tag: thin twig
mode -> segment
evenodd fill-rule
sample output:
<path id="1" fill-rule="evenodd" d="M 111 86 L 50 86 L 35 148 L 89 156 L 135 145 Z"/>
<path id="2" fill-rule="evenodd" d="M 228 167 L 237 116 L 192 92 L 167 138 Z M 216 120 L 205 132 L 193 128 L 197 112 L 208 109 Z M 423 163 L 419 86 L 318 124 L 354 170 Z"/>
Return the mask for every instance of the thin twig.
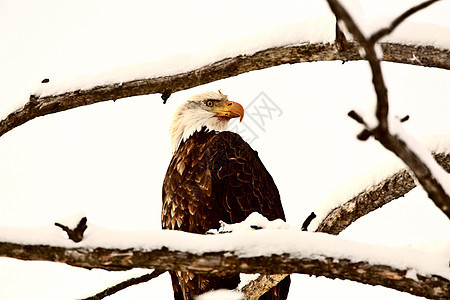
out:
<path id="1" fill-rule="evenodd" d="M 390 34 L 404 21 L 409 17 L 419 11 L 441 0 L 429 0 L 412 7 L 400 15 L 394 20 L 392 22 L 389 26 L 381 29 L 376 32 L 369 38 L 369 42 L 373 44 L 374 44 L 382 38 Z"/>
<path id="2" fill-rule="evenodd" d="M 166 272 L 165 270 L 154 270 L 154 271 L 148 274 L 143 275 L 139 277 L 131 278 L 127 280 L 108 288 L 103 291 L 98 293 L 95 295 L 82 299 L 83 300 L 99 300 L 114 294 L 131 286 L 150 281 L 151 280 Z"/>

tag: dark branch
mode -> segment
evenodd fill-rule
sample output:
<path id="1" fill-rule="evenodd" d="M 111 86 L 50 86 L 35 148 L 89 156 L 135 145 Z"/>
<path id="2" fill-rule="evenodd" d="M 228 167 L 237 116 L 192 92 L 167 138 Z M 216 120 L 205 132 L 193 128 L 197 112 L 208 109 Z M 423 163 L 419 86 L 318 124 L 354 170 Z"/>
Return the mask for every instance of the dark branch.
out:
<path id="1" fill-rule="evenodd" d="M 200 85 L 252 71 L 280 65 L 316 61 L 327 61 L 336 60 L 351 61 L 364 59 L 359 54 L 360 45 L 355 42 L 346 42 L 346 51 L 339 51 L 335 44 L 310 44 L 272 48 L 260 51 L 252 55 L 242 55 L 220 61 L 189 72 L 168 76 L 144 79 L 95 87 L 89 90 L 81 90 L 40 98 L 32 95 L 23 108 L 12 113 L 0 122 L 0 136 L 13 129 L 37 117 L 59 112 L 74 108 L 99 102 L 141 95 L 161 93 L 164 101 L 173 93 Z M 430 46 L 403 45 L 383 42 L 382 47 L 384 55 L 383 59 L 387 61 L 424 66 L 443 68 L 450 70 L 449 50 L 438 49 Z"/>
<path id="2" fill-rule="evenodd" d="M 307 229 L 310 224 L 312 220 L 316 218 L 316 214 L 313 212 L 312 212 L 303 223 L 301 229 L 303 231 L 307 231 Z"/>
<path id="3" fill-rule="evenodd" d="M 375 50 L 374 43 L 366 39 L 351 17 L 338 1 L 334 0 L 328 0 L 331 9 L 338 19 L 344 21 L 349 30 L 355 37 L 365 51 L 367 59 L 371 68 L 373 79 L 373 84 L 377 97 L 376 116 L 378 120 L 378 126 L 375 128 L 366 128 L 384 147 L 397 155 L 412 171 L 422 186 L 428 194 L 429 198 L 450 218 L 450 196 L 446 194 L 445 190 L 439 181 L 434 177 L 430 168 L 426 163 L 422 161 L 418 154 L 408 147 L 404 141 L 399 136 L 391 134 L 389 130 L 388 117 L 389 107 L 387 89 L 384 81 L 380 63 Z M 403 17 L 399 17 L 399 22 L 413 13 L 405 13 Z M 423 5 L 411 11 L 416 12 L 422 9 L 428 5 Z"/>
<path id="4" fill-rule="evenodd" d="M 356 111 L 352 110 L 348 113 L 348 116 L 360 124 L 367 126 L 366 125 L 366 124 L 364 120 Z"/>
<path id="5" fill-rule="evenodd" d="M 374 44 L 380 40 L 382 38 L 390 34 L 404 21 L 409 17 L 419 11 L 439 1 L 440 0 L 429 0 L 417 5 L 412 7 L 403 13 L 394 20 L 392 22 L 389 26 L 379 30 L 372 35 L 369 39 L 370 43 Z"/>
<path id="6" fill-rule="evenodd" d="M 101 292 L 96 294 L 96 295 L 86 298 L 85 298 L 81 300 L 99 300 L 114 294 L 131 286 L 150 281 L 165 272 L 165 271 L 158 270 L 154 270 L 152 273 L 146 274 L 139 277 L 129 279 L 118 284 L 108 288 Z"/>
<path id="7" fill-rule="evenodd" d="M 59 223 L 55 223 L 54 225 L 61 228 L 64 231 L 68 234 L 68 238 L 77 243 L 81 241 L 82 241 L 84 233 L 87 228 L 87 218 L 83 217 L 74 229 L 71 229 L 68 227 Z"/>
<path id="8" fill-rule="evenodd" d="M 124 270 L 134 268 L 148 268 L 162 270 L 187 271 L 202 274 L 221 276 L 238 273 L 285 274 L 298 273 L 333 278 L 347 279 L 371 285 L 379 285 L 410 293 L 414 295 L 438 299 L 447 296 L 450 290 L 450 281 L 438 276 L 431 276 L 427 277 L 418 275 L 416 280 L 408 278 L 407 271 L 384 265 L 372 265 L 363 261 L 351 261 L 347 259 L 337 259 L 332 257 L 313 259 L 306 257 L 291 256 L 288 254 L 259 257 L 240 257 L 232 252 L 213 252 L 200 254 L 168 250 L 164 248 L 150 251 L 146 251 L 99 248 L 68 248 L 39 245 L 25 245 L 3 242 L 0 246 L 0 255 L 25 260 L 40 260 L 65 263 L 70 265 L 87 268 L 100 268 L 110 270 Z"/>

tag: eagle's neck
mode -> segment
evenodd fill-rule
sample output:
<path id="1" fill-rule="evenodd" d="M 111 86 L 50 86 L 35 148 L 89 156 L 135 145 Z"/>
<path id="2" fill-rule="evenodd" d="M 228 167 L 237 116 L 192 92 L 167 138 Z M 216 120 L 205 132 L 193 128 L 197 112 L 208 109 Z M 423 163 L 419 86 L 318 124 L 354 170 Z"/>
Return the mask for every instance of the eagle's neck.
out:
<path id="1" fill-rule="evenodd" d="M 176 152 L 182 142 L 183 142 L 190 138 L 195 132 L 206 131 L 222 131 L 226 130 L 228 123 L 229 119 L 220 118 L 213 116 L 209 113 L 201 111 L 196 112 L 192 111 L 187 112 L 182 110 L 176 112 L 173 117 L 170 129 L 170 135 L 172 151 L 172 155 Z"/>

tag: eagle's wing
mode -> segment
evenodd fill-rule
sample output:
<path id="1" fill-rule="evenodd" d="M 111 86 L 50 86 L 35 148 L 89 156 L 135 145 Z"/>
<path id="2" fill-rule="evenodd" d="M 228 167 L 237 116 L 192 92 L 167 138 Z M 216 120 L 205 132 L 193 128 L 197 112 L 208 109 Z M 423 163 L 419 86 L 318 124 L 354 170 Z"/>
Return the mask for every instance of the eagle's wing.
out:
<path id="1" fill-rule="evenodd" d="M 243 221 L 249 215 L 253 212 L 259 212 L 270 220 L 279 218 L 285 220 L 285 217 L 281 202 L 279 193 L 273 179 L 262 163 L 257 153 L 239 135 L 232 132 L 220 132 L 215 138 L 211 146 L 211 169 L 213 197 L 215 197 L 215 201 L 221 203 L 226 212 L 227 218 L 222 220 L 228 223 L 234 223 Z"/>
<path id="2" fill-rule="evenodd" d="M 162 227 L 166 229 L 179 230 L 197 233 L 204 233 L 211 228 L 218 228 L 220 220 L 229 223 L 234 223 L 242 221 L 254 211 L 259 212 L 271 220 L 279 218 L 285 219 L 278 191 L 272 178 L 260 160 L 256 152 L 237 134 L 230 132 L 206 132 L 202 131 L 196 133 L 180 146 L 169 166 L 163 185 Z M 235 287 L 239 281 L 239 275 L 234 275 L 220 278 L 208 276 L 202 276 L 184 272 L 176 273 L 170 271 L 174 289 L 175 298 L 185 296 L 189 298 L 209 289 L 226 288 L 231 289 Z M 288 278 L 266 294 L 267 299 L 286 299 L 290 279 Z"/>

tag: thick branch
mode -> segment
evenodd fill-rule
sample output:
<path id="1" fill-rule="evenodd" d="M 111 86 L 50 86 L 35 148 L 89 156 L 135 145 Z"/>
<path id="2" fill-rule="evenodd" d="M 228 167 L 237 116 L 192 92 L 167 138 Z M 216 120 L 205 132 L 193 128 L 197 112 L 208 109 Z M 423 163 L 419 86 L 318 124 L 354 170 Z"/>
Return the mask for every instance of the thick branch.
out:
<path id="1" fill-rule="evenodd" d="M 261 275 L 256 279 L 250 282 L 241 289 L 244 294 L 246 300 L 257 300 L 264 294 L 280 282 L 290 274 L 275 274 L 273 275 Z"/>
<path id="2" fill-rule="evenodd" d="M 309 44 L 272 48 L 260 51 L 252 55 L 242 55 L 217 62 L 189 72 L 168 76 L 144 79 L 95 87 L 88 90 L 81 90 L 39 98 L 31 95 L 29 102 L 21 109 L 12 113 L 0 122 L 0 136 L 13 129 L 37 117 L 99 102 L 141 95 L 161 93 L 166 100 L 172 93 L 222 79 L 235 76 L 244 73 L 289 63 L 339 60 L 348 61 L 364 59 L 359 55 L 359 45 L 354 42 L 347 42 L 344 50 L 338 50 L 334 44 Z M 391 43 L 383 43 L 384 60 L 394 62 L 424 66 L 442 68 L 450 70 L 450 51 L 427 46 L 402 45 Z"/>
<path id="3" fill-rule="evenodd" d="M 416 280 L 410 279 L 406 271 L 383 265 L 373 265 L 362 261 L 356 262 L 345 259 L 338 259 L 330 257 L 314 259 L 307 257 L 298 257 L 287 254 L 261 257 L 241 257 L 231 252 L 214 252 L 199 254 L 168 250 L 164 248 L 157 250 L 145 251 L 98 248 L 94 249 L 78 248 L 68 248 L 37 245 L 24 245 L 12 243 L 0 243 L 0 256 L 6 256 L 26 260 L 42 260 L 62 263 L 85 268 L 100 268 L 110 270 L 122 270 L 134 268 L 149 268 L 163 270 L 188 271 L 203 274 L 222 276 L 238 272 L 245 273 L 277 274 L 298 273 L 334 278 L 347 279 L 371 285 L 380 285 L 420 296 L 437 299 L 447 297 L 450 291 L 450 281 L 438 276 L 427 277 L 418 275 Z"/>
<path id="4" fill-rule="evenodd" d="M 367 190 L 362 192 L 347 202 L 331 211 L 328 215 L 319 225 L 316 231 L 337 235 L 355 221 L 374 210 L 375 210 L 392 201 L 403 196 L 416 186 L 415 181 L 407 170 L 403 169 L 390 177 L 372 186 Z M 450 154 L 435 154 L 434 156 L 438 163 L 448 172 L 450 172 Z"/>

